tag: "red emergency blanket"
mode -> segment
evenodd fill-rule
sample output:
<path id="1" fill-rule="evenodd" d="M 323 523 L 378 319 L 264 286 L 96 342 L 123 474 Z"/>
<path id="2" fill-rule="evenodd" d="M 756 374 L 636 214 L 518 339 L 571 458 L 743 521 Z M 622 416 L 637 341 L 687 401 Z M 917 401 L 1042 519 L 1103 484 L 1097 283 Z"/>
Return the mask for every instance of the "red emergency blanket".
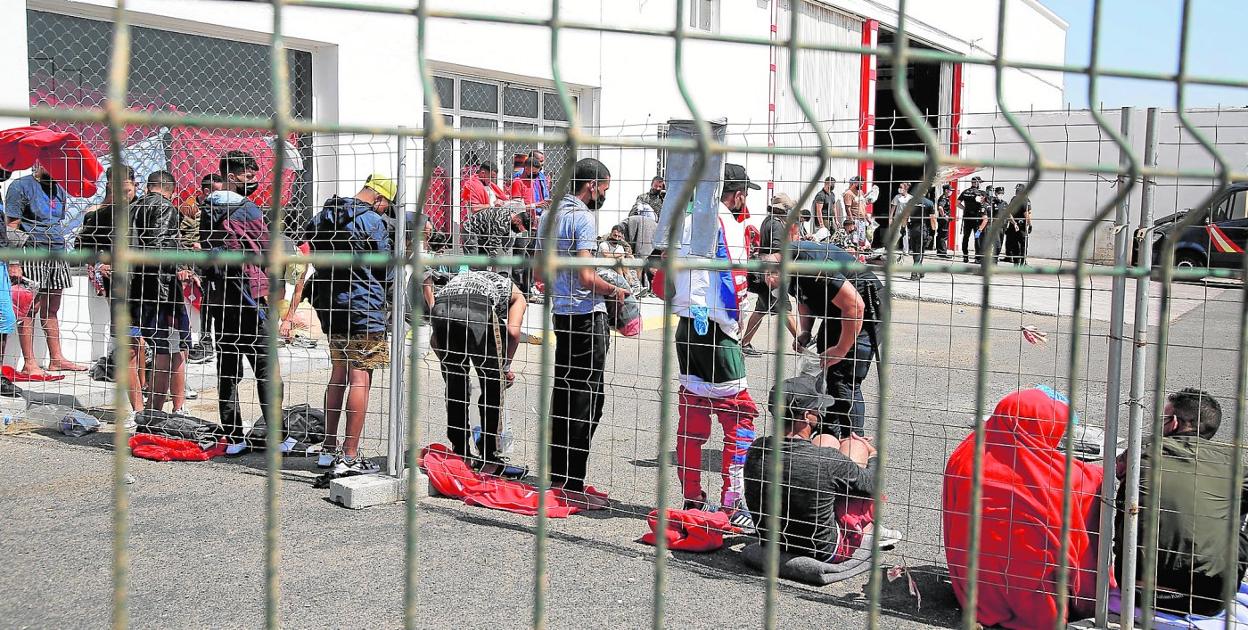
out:
<path id="1" fill-rule="evenodd" d="M 482 474 L 475 471 L 446 445 L 434 443 L 422 451 L 419 464 L 428 476 L 430 485 L 441 495 L 459 499 L 469 505 L 476 505 L 531 516 L 538 514 L 538 489 L 525 483 Z M 580 508 L 568 505 L 554 489 L 546 492 L 546 515 L 551 518 L 563 518 L 578 512 Z M 585 492 L 601 496 L 607 496 L 587 486 Z"/>
<path id="2" fill-rule="evenodd" d="M 979 552 L 979 584 L 976 617 L 981 625 L 1014 628 L 1051 628 L 1057 620 L 1058 604 L 1055 594 L 1058 577 L 1065 457 L 1059 446 L 1070 422 L 1069 406 L 1052 392 L 1040 388 L 1014 392 L 1000 401 L 986 425 L 986 445 L 983 455 L 983 515 Z M 1100 467 L 1075 460 L 1071 472 L 1071 521 L 1067 563 L 1069 571 L 1068 591 L 1072 609 L 1082 609 L 1095 601 L 1098 500 L 1103 471 Z M 946 467 L 943 485 L 943 527 L 947 563 L 957 599 L 965 607 L 974 448 L 974 435 L 970 435 L 955 449 Z"/>
<path id="3" fill-rule="evenodd" d="M 99 161 L 77 135 L 68 132 L 54 131 L 41 126 L 27 126 L 0 131 L 0 169 L 15 171 L 30 168 L 37 162 L 45 168 L 56 182 L 61 185 L 71 197 L 90 197 L 97 192 L 96 182 L 104 170 Z"/>
<path id="4" fill-rule="evenodd" d="M 730 525 L 728 513 L 720 511 L 711 513 L 699 510 L 669 510 L 666 534 L 668 549 L 696 552 L 707 552 L 719 549 L 723 546 L 724 533 L 740 533 L 740 529 Z M 658 510 L 652 510 L 648 516 L 647 521 L 650 530 L 638 540 L 643 543 L 653 545 L 657 544 Z"/>
<path id="5" fill-rule="evenodd" d="M 225 453 L 225 444 L 222 440 L 207 450 L 201 449 L 196 442 L 157 435 L 140 433 L 132 436 L 128 442 L 133 456 L 156 461 L 206 461 Z"/>

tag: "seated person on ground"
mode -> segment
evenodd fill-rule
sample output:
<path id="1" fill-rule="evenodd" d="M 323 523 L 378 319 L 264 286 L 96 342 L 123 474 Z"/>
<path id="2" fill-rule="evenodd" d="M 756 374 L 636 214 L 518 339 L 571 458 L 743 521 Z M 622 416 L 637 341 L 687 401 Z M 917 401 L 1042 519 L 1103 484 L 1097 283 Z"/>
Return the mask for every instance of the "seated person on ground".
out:
<path id="1" fill-rule="evenodd" d="M 979 548 L 978 595 L 975 616 L 980 625 L 1012 628 L 1052 628 L 1058 620 L 1057 588 L 1066 461 L 1061 445 L 1064 434 L 1076 421 L 1064 397 L 1045 387 L 1015 391 L 1001 400 L 986 423 L 986 442 L 982 457 L 982 525 Z M 1067 557 L 1070 608 L 1081 614 L 1095 602 L 1097 539 L 1099 512 L 1097 500 L 1102 479 L 1101 467 L 1073 460 L 1069 481 L 1071 492 L 1070 530 Z M 945 468 L 942 503 L 944 542 L 950 578 L 959 604 L 966 606 L 970 522 L 975 436 L 970 434 L 954 451 Z"/>
<path id="2" fill-rule="evenodd" d="M 784 383 L 785 409 L 785 429 L 781 478 L 780 505 L 774 509 L 770 504 L 770 436 L 758 437 L 749 448 L 745 466 L 746 504 L 755 517 L 759 539 L 766 543 L 770 514 L 778 513 L 780 528 L 778 540 L 782 550 L 812 557 L 823 562 L 840 562 L 852 555 L 861 541 L 861 534 L 870 532 L 871 497 L 877 474 L 875 449 L 866 438 L 853 434 L 842 440 L 820 432 L 822 417 L 834 400 L 818 391 L 818 377 L 805 375 L 787 379 Z M 841 525 L 853 520 L 857 531 L 849 531 Z"/>
<path id="3" fill-rule="evenodd" d="M 1139 540 L 1137 567 L 1137 587 L 1142 587 L 1144 581 L 1146 525 L 1153 503 L 1159 501 L 1160 511 L 1158 524 L 1155 609 L 1180 615 L 1214 616 L 1223 610 L 1222 589 L 1226 581 L 1241 582 L 1248 567 L 1248 535 L 1243 526 L 1248 505 L 1248 484 L 1241 480 L 1237 486 L 1242 498 L 1239 514 L 1231 514 L 1233 495 L 1230 481 L 1236 449 L 1230 444 L 1212 441 L 1220 425 L 1222 412 L 1219 403 L 1208 393 L 1192 387 L 1169 395 L 1163 413 L 1163 433 L 1161 437 L 1161 457 L 1157 462 L 1155 493 L 1149 485 L 1149 470 L 1153 465 L 1150 444 L 1146 442 L 1141 452 Z M 1123 563 L 1123 519 L 1118 519 L 1115 541 L 1115 570 L 1119 577 Z M 1239 539 L 1238 557 L 1233 560 L 1228 541 L 1229 520 L 1238 523 Z M 1122 510 L 1125 504 L 1125 488 L 1123 484 L 1117 498 L 1117 509 Z M 1125 459 L 1120 458 L 1119 474 L 1125 473 Z M 1137 608 L 1143 601 L 1137 598 Z"/>
<path id="4" fill-rule="evenodd" d="M 625 235 L 625 228 L 622 224 L 613 226 L 609 234 L 599 239 L 598 256 L 605 258 L 612 258 L 622 262 L 634 260 L 633 250 Z M 628 268 L 621 264 L 616 264 L 615 269 L 628 280 L 631 290 L 635 292 L 640 289 L 640 277 L 636 268 Z"/>

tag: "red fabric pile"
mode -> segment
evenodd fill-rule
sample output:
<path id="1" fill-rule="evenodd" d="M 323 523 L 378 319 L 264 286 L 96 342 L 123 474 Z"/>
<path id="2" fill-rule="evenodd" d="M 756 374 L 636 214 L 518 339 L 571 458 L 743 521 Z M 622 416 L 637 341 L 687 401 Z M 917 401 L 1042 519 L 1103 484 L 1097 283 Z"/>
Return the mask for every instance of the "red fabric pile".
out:
<path id="1" fill-rule="evenodd" d="M 75 197 L 90 197 L 98 191 L 96 183 L 103 171 L 103 166 L 76 134 L 54 131 L 41 126 L 27 126 L 0 131 L 0 168 L 11 171 L 23 170 L 34 166 L 36 162 L 44 167 L 69 195 Z"/>
<path id="2" fill-rule="evenodd" d="M 1057 620 L 1056 587 L 1060 548 L 1065 457 L 1058 446 L 1071 423 L 1069 405 L 1039 388 L 1013 392 L 1000 401 L 986 425 L 986 445 L 983 455 L 983 515 L 979 553 L 979 589 L 976 617 L 981 625 L 1014 628 L 1054 627 Z M 1099 507 L 1097 501 L 1103 474 L 1102 468 L 1075 460 L 1069 481 L 1072 492 L 1071 521 L 1067 560 L 1071 606 L 1095 601 L 1097 538 Z M 951 580 L 959 602 L 965 607 L 974 448 L 974 436 L 970 435 L 955 449 L 945 469 L 943 497 L 944 543 Z"/>
<path id="3" fill-rule="evenodd" d="M 201 448 L 196 442 L 150 434 L 135 434 L 129 439 L 129 444 L 132 454 L 137 457 L 157 461 L 205 461 L 224 454 L 226 446 L 223 440 L 206 450 Z"/>
<path id="4" fill-rule="evenodd" d="M 720 549 L 723 545 L 724 533 L 740 533 L 740 529 L 730 525 L 728 513 L 716 512 L 711 513 L 699 510 L 669 510 L 666 534 L 668 549 L 695 552 L 708 552 Z M 640 538 L 639 542 L 655 546 L 657 541 L 658 513 L 657 509 L 650 512 L 647 521 L 650 530 Z"/>
<path id="5" fill-rule="evenodd" d="M 481 506 L 530 516 L 537 515 L 539 494 L 533 486 L 520 482 L 477 473 L 445 444 L 433 444 L 423 449 L 419 464 L 428 476 L 431 486 L 441 495 L 463 500 L 465 504 Z M 546 493 L 546 515 L 551 518 L 563 518 L 578 512 L 580 508 L 568 505 L 555 490 Z M 607 496 L 587 486 L 586 493 Z"/>

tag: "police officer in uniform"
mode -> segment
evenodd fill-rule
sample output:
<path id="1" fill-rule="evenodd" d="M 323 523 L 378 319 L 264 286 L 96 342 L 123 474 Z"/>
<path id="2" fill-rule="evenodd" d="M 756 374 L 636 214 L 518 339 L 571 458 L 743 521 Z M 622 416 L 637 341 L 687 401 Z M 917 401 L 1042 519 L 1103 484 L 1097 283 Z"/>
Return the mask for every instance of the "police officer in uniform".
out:
<path id="1" fill-rule="evenodd" d="M 936 202 L 937 212 L 937 224 L 935 240 L 935 248 L 939 257 L 949 257 L 949 252 L 947 243 L 950 219 L 952 188 L 950 184 L 944 184 L 942 188 L 942 193 Z"/>
<path id="2" fill-rule="evenodd" d="M 958 196 L 958 206 L 961 211 L 962 221 L 961 247 L 963 263 L 969 263 L 969 249 L 968 245 L 972 238 L 977 238 L 973 235 L 982 221 L 985 198 L 985 192 L 981 189 L 982 179 L 978 175 L 971 178 L 971 186 Z M 979 251 L 978 242 L 976 244 L 977 254 Z"/>
<path id="3" fill-rule="evenodd" d="M 976 240 L 977 262 L 984 264 L 984 255 L 990 247 L 987 240 L 989 228 L 993 220 L 1005 210 L 1007 204 L 1004 199 L 1004 190 L 1002 186 L 993 189 L 990 185 L 986 190 L 988 194 L 983 205 L 983 213 L 978 228 L 979 235 Z M 1004 231 L 997 233 L 995 247 L 993 252 L 994 264 L 1000 261 Z"/>
<path id="4" fill-rule="evenodd" d="M 1013 212 L 1005 227 L 1005 260 L 1021 267 L 1026 264 L 1027 241 L 1032 228 L 1031 205 L 1029 197 Z M 1015 197 L 1023 193 L 1024 184 L 1018 183 L 1015 189 Z"/>

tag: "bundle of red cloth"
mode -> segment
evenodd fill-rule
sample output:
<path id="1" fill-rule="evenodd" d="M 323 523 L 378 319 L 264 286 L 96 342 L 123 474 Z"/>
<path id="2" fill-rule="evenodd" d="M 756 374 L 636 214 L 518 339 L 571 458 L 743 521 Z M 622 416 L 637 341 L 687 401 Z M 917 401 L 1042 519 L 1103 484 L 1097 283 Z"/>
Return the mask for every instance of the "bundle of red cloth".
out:
<path id="1" fill-rule="evenodd" d="M 208 449 L 202 449 L 195 441 L 172 438 L 153 434 L 140 433 L 132 436 L 128 442 L 133 456 L 156 461 L 205 461 L 224 454 L 225 448 L 224 439 Z"/>
<path id="2" fill-rule="evenodd" d="M 428 476 L 430 484 L 438 494 L 459 499 L 469 505 L 476 505 L 530 516 L 538 514 L 538 490 L 532 486 L 519 481 L 509 480 L 476 472 L 463 459 L 444 444 L 432 444 L 422 451 L 419 464 Z M 545 503 L 546 515 L 551 518 L 564 518 L 581 510 L 564 501 L 556 490 L 547 490 Z M 586 487 L 586 493 L 607 496 L 591 487 Z"/>
<path id="3" fill-rule="evenodd" d="M 706 552 L 718 550 L 722 547 L 725 533 L 740 534 L 741 530 L 729 523 L 729 515 L 724 512 L 707 512 L 699 510 L 669 510 L 665 535 L 669 549 L 696 552 Z M 647 522 L 650 530 L 640 538 L 639 542 L 655 546 L 657 541 L 658 509 L 649 512 Z"/>

